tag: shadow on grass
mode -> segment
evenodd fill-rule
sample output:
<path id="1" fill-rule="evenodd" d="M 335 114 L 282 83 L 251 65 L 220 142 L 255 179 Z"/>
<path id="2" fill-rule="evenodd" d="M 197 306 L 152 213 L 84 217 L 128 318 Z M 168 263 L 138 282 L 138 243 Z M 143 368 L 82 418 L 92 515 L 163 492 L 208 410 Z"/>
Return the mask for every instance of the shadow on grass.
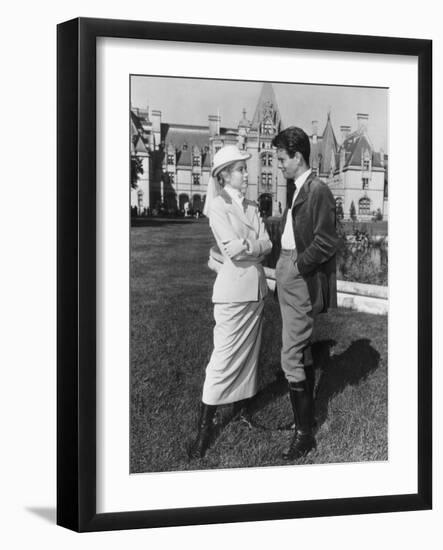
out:
<path id="1" fill-rule="evenodd" d="M 360 339 L 353 342 L 341 355 L 331 355 L 331 351 L 336 344 L 336 340 L 324 340 L 313 343 L 312 348 L 316 380 L 315 399 L 315 406 L 317 426 L 319 428 L 327 418 L 329 403 L 335 396 L 343 391 L 348 386 L 356 386 L 363 381 L 374 371 L 379 367 L 380 355 L 371 345 L 369 339 Z M 275 373 L 275 379 L 263 388 L 249 403 L 247 409 L 247 418 L 263 409 L 273 401 L 288 393 L 288 385 L 282 369 L 277 369 Z M 251 420 L 251 422 L 255 427 L 267 430 L 279 429 L 283 430 L 293 428 L 293 422 L 279 426 L 268 426 L 264 424 L 258 424 Z M 235 416 L 233 414 L 220 425 L 220 430 Z"/>
<path id="2" fill-rule="evenodd" d="M 378 368 L 380 360 L 380 353 L 371 346 L 370 340 L 362 338 L 354 341 L 342 354 L 330 356 L 330 350 L 336 344 L 333 340 L 318 342 L 317 346 L 313 347 L 314 361 L 320 373 L 316 389 L 316 417 L 319 428 L 328 417 L 329 402 L 338 394 L 342 392 L 347 386 L 356 386 L 366 379 L 370 374 Z"/>

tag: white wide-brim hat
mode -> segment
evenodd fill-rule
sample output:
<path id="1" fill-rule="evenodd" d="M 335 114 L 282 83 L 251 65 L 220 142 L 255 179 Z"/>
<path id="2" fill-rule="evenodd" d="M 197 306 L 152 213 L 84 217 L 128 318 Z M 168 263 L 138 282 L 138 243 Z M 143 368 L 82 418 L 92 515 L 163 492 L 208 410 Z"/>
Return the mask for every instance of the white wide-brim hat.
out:
<path id="1" fill-rule="evenodd" d="M 236 145 L 226 145 L 219 150 L 214 156 L 213 162 L 213 166 L 210 174 L 214 177 L 224 168 L 229 165 L 237 161 L 245 161 L 251 158 L 251 155 L 245 152 L 239 150 Z"/>

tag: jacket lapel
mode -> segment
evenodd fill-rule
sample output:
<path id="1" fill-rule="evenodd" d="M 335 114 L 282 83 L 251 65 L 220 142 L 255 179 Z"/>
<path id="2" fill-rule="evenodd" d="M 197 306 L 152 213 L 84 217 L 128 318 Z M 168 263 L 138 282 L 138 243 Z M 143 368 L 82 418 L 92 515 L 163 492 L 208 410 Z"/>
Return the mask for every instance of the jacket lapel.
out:
<path id="1" fill-rule="evenodd" d="M 294 203 L 293 208 L 293 212 L 295 208 L 306 200 L 308 196 L 308 192 L 310 184 L 314 176 L 311 171 L 311 173 L 308 177 L 304 183 L 297 196 Z"/>
<path id="2" fill-rule="evenodd" d="M 234 202 L 229 194 L 228 194 L 223 188 L 221 192 L 221 196 L 229 206 L 228 205 L 229 212 L 236 216 L 239 220 L 250 228 L 254 229 L 253 223 L 247 216 L 245 212 L 239 205 Z"/>

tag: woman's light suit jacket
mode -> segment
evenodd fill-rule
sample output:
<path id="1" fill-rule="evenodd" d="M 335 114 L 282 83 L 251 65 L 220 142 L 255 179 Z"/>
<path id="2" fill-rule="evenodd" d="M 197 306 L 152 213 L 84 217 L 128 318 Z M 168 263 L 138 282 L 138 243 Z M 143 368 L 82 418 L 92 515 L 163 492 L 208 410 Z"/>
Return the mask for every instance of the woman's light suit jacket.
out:
<path id="1" fill-rule="evenodd" d="M 219 271 L 214 285 L 212 299 L 213 303 L 231 303 L 255 301 L 263 298 L 267 292 L 267 285 L 264 271 L 261 261 L 272 250 L 272 243 L 261 219 L 255 202 L 245 199 L 243 208 L 233 200 L 227 191 L 224 190 L 215 198 L 211 206 L 210 219 L 210 225 L 218 246 L 224 258 L 224 263 Z M 234 259 L 230 259 L 223 251 L 223 244 L 236 239 L 245 239 L 249 241 L 250 251 L 239 254 Z"/>

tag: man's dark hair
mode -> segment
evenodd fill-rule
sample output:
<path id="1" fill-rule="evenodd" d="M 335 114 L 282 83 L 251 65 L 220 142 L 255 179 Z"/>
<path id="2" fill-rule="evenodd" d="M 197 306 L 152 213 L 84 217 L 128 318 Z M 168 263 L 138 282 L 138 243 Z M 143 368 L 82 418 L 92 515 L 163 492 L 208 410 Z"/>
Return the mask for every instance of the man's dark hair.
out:
<path id="1" fill-rule="evenodd" d="M 285 149 L 290 158 L 294 158 L 296 152 L 299 152 L 303 157 L 307 165 L 309 166 L 310 152 L 310 141 L 308 135 L 300 128 L 293 126 L 291 126 L 282 131 L 277 135 L 276 135 L 272 141 L 272 145 L 277 148 Z"/>

